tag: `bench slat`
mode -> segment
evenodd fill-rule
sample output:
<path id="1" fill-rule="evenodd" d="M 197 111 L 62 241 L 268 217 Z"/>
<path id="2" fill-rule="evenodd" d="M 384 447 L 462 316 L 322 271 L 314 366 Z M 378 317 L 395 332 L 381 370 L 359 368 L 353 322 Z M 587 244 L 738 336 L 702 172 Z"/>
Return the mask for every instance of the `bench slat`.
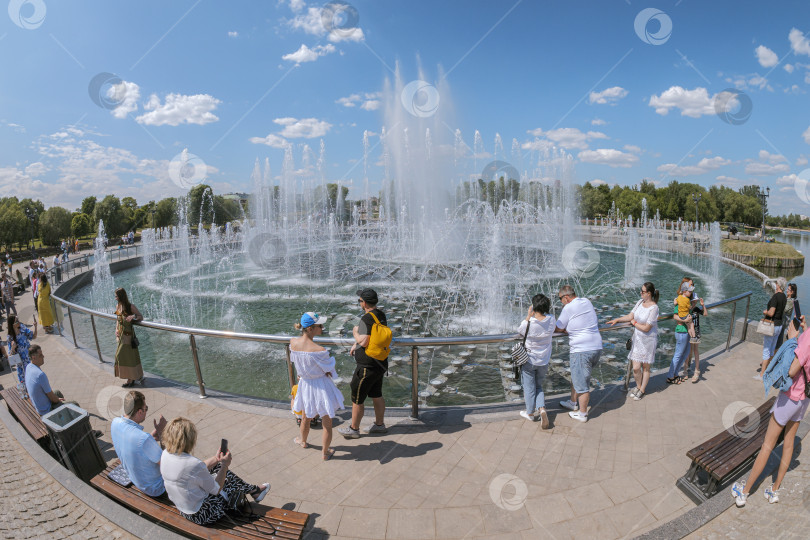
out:
<path id="1" fill-rule="evenodd" d="M 0 391 L 0 395 L 6 401 L 9 411 L 13 415 L 29 434 L 32 438 L 38 441 L 49 436 L 47 429 L 37 412 L 29 400 L 23 399 L 20 395 L 16 387 L 5 389 Z"/>
<path id="2" fill-rule="evenodd" d="M 241 517 L 227 516 L 212 526 L 198 526 L 183 517 L 167 497 L 155 498 L 150 497 L 133 486 L 126 488 L 108 479 L 107 475 L 117 464 L 117 462 L 91 480 L 91 484 L 111 498 L 172 528 L 195 538 L 211 539 L 230 538 L 242 538 L 252 540 L 257 540 L 270 537 L 288 539 L 299 539 L 310 515 L 294 511 L 274 508 L 253 507 L 259 517 L 251 521 L 247 516 Z"/>

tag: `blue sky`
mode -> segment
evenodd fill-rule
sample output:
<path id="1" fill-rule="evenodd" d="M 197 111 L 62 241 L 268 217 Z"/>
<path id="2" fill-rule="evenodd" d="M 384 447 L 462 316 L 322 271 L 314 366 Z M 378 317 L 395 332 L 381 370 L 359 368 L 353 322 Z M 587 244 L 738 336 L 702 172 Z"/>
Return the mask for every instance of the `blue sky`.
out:
<path id="1" fill-rule="evenodd" d="M 495 158 L 513 162 L 528 180 L 541 153 L 552 146 L 571 155 L 575 165 L 574 180 L 634 185 L 644 177 L 664 185 L 673 179 L 735 188 L 752 182 L 771 187 L 771 212 L 810 214 L 809 198 L 793 188 L 810 157 L 810 9 L 806 2 L 675 1 L 653 4 L 630 1 L 355 1 L 333 18 L 323 17 L 325 4 L 296 0 L 226 3 L 209 1 L 68 2 L 12 0 L 0 24 L 0 135 L 0 192 L 75 208 L 85 195 L 134 195 L 140 202 L 183 194 L 189 186 L 176 178 L 172 166 L 194 154 L 202 177 L 219 192 L 248 191 L 255 160 L 269 161 L 272 177 L 281 174 L 285 145 L 291 148 L 297 170 L 309 175 L 324 141 L 326 180 L 348 182 L 358 197 L 363 180 L 363 132 L 370 132 L 369 184 L 374 191 L 383 177 L 378 136 L 402 103 L 393 88 L 397 68 L 401 85 L 422 79 L 439 98 L 435 113 L 409 117 L 409 126 L 432 128 L 437 147 L 453 144 L 452 132 L 458 128 L 469 151 L 458 159 L 458 174 L 467 177 Z M 495 154 L 496 133 L 502 138 L 505 153 Z M 92 80 L 107 82 L 90 98 Z M 474 130 L 480 131 L 483 148 L 474 148 Z M 308 174 L 304 144 L 313 150 Z M 514 139 L 520 148 L 520 159 L 510 153 Z"/>

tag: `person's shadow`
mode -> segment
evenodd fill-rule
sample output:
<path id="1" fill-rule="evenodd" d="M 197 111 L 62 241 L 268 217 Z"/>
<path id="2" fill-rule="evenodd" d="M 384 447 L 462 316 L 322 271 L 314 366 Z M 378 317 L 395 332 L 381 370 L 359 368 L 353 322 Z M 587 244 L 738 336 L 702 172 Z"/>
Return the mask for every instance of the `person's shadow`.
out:
<path id="1" fill-rule="evenodd" d="M 332 446 L 337 451 L 332 459 L 339 460 L 372 461 L 378 461 L 383 465 L 399 458 L 411 458 L 425 455 L 430 451 L 440 449 L 443 445 L 439 442 L 427 442 L 412 446 L 388 439 L 373 441 L 366 445 L 358 446 Z"/>

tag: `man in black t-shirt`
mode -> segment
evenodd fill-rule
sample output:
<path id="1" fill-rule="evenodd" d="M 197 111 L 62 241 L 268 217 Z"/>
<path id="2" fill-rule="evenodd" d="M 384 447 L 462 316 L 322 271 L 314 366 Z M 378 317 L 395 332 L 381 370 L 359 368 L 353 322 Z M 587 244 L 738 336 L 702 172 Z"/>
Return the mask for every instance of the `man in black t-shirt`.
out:
<path id="1" fill-rule="evenodd" d="M 769 300 L 766 310 L 763 311 L 764 319 L 773 321 L 774 329 L 774 336 L 763 336 L 763 348 L 762 361 L 760 374 L 754 378 L 762 378 L 774 354 L 775 345 L 781 332 L 783 323 L 784 311 L 787 302 L 787 298 L 784 292 L 786 285 L 786 278 L 780 277 L 775 280 L 774 285 L 776 291 Z"/>
<path id="2" fill-rule="evenodd" d="M 375 412 L 375 422 L 364 431 L 368 434 L 388 432 L 384 422 L 385 402 L 382 396 L 382 384 L 384 375 L 388 368 L 388 360 L 381 361 L 370 357 L 366 354 L 366 348 L 369 344 L 371 329 L 375 321 L 372 313 L 382 325 L 387 325 L 385 314 L 377 308 L 378 298 L 377 294 L 373 289 L 367 288 L 357 291 L 359 302 L 364 312 L 358 325 L 353 328 L 353 334 L 355 341 L 350 352 L 355 358 L 357 365 L 351 383 L 352 419 L 350 425 L 339 428 L 338 432 L 348 439 L 355 439 L 360 437 L 359 427 L 364 414 L 364 403 L 367 397 L 372 398 Z"/>

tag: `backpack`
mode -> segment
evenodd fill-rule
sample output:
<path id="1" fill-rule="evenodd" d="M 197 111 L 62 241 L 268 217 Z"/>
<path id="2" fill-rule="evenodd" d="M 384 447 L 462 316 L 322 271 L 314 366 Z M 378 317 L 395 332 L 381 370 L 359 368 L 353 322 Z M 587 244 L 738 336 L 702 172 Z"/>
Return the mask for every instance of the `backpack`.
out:
<path id="1" fill-rule="evenodd" d="M 385 361 L 389 355 L 390 351 L 390 346 L 392 339 L 392 332 L 389 327 L 380 323 L 377 317 L 371 312 L 369 312 L 375 322 L 372 326 L 370 334 L 369 343 L 365 350 L 366 355 L 379 361 Z"/>

